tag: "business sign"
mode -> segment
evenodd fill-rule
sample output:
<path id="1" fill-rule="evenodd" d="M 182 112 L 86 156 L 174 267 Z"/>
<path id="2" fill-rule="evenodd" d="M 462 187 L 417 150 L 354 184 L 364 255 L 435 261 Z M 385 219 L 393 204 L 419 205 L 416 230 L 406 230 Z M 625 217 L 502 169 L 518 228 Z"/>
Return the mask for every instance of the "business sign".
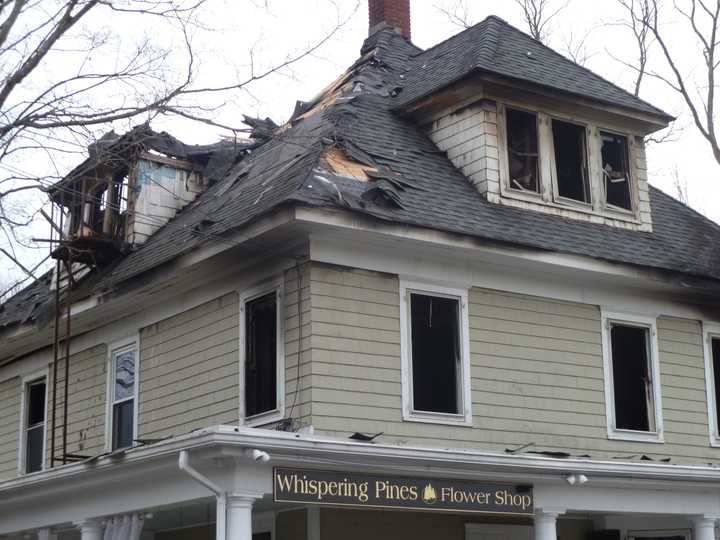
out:
<path id="1" fill-rule="evenodd" d="M 333 471 L 305 470 L 285 468 L 274 468 L 274 501 L 312 504 L 459 512 L 492 513 L 526 515 L 533 515 L 533 494 L 531 486 L 519 486 L 508 484 L 492 484 L 449 479 L 402 477 Z"/>

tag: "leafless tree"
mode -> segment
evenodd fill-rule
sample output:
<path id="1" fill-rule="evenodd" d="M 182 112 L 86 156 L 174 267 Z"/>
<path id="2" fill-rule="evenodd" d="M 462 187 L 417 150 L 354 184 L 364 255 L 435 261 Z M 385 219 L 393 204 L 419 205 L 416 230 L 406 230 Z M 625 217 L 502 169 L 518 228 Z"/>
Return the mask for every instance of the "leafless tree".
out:
<path id="1" fill-rule="evenodd" d="M 588 47 L 588 39 L 593 30 L 592 28 L 583 32 L 578 32 L 571 30 L 562 36 L 563 50 L 566 55 L 577 64 L 584 66 L 594 54 Z"/>
<path id="2" fill-rule="evenodd" d="M 648 55 L 651 43 L 651 36 L 649 36 L 649 28 L 654 16 L 653 12 L 654 6 L 651 0 L 616 0 L 625 13 L 627 17 L 621 20 L 619 24 L 628 28 L 633 34 L 637 48 L 637 57 L 636 62 L 631 64 L 636 73 L 634 87 L 634 95 L 639 96 L 641 85 L 647 69 Z"/>
<path id="3" fill-rule="evenodd" d="M 0 0 L 0 244 L 5 248 L 0 257 L 10 258 L 22 269 L 19 259 L 12 247 L 23 240 L 19 231 L 34 220 L 43 200 L 37 192 L 62 176 L 69 160 L 76 162 L 90 142 L 114 123 L 146 122 L 158 115 L 169 115 L 206 123 L 236 134 L 244 129 L 227 121 L 220 122 L 212 115 L 224 103 L 233 99 L 241 91 L 249 92 L 250 85 L 275 74 L 284 72 L 328 42 L 347 21 L 337 6 L 337 24 L 304 48 L 269 66 L 255 58 L 252 50 L 239 53 L 250 58 L 247 70 L 228 70 L 226 79 L 210 84 L 198 76 L 201 59 L 193 40 L 197 31 L 204 30 L 202 15 L 214 7 L 213 0 Z M 154 31 L 148 36 L 134 30 L 134 24 L 152 22 Z M 123 36 L 109 29 L 108 21 L 123 20 Z M 43 161 L 45 171 L 27 170 L 38 161 Z"/>
<path id="4" fill-rule="evenodd" d="M 448 4 L 441 4 L 433 6 L 444 15 L 453 24 L 464 29 L 474 25 L 474 20 L 471 16 L 468 0 L 454 0 Z"/>
<path id="5" fill-rule="evenodd" d="M 639 29 L 645 28 L 645 44 L 649 36 L 656 43 L 665 62 L 666 71 L 648 71 L 647 66 L 647 48 L 644 49 L 643 62 L 633 68 L 639 73 L 636 86 L 638 89 L 643 76 L 653 77 L 662 81 L 681 96 L 689 111 L 697 129 L 710 146 L 716 161 L 720 164 L 720 142 L 718 138 L 715 114 L 716 108 L 716 80 L 720 63 L 718 56 L 720 9 L 720 1 L 696 0 L 677 0 L 664 13 L 678 15 L 684 23 L 684 28 L 690 31 L 699 44 L 699 58 L 702 68 L 698 80 L 683 68 L 687 61 L 678 59 L 681 46 L 686 51 L 685 43 L 675 38 L 682 29 L 675 25 L 671 27 L 661 22 L 661 7 L 658 0 L 638 0 L 635 9 L 627 9 L 632 25 Z M 629 8 L 633 7 L 632 3 L 628 3 Z M 638 36 L 643 34 L 638 30 Z"/>
<path id="6" fill-rule="evenodd" d="M 561 3 L 557 3 L 553 0 L 514 0 L 521 10 L 531 36 L 538 41 L 546 44 L 550 34 L 550 23 L 559 13 L 567 7 L 569 0 Z"/>

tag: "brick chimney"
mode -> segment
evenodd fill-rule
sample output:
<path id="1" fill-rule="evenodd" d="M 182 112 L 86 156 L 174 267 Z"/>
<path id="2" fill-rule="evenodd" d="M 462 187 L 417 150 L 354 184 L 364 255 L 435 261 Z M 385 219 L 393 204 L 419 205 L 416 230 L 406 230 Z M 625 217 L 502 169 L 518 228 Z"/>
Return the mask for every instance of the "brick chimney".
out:
<path id="1" fill-rule="evenodd" d="M 373 34 L 384 23 L 394 27 L 405 39 L 410 40 L 411 36 L 410 0 L 369 0 L 369 35 Z"/>

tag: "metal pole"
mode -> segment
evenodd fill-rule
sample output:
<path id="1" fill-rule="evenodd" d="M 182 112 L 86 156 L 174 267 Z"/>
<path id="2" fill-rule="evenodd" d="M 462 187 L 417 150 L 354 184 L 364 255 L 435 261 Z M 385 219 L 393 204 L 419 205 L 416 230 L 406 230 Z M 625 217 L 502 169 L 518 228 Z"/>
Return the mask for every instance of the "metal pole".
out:
<path id="1" fill-rule="evenodd" d="M 66 321 L 65 344 L 65 369 L 64 392 L 63 430 L 63 444 L 62 448 L 63 454 L 63 464 L 66 464 L 67 448 L 67 434 L 69 391 L 70 348 L 71 322 L 71 285 L 72 281 L 71 276 L 72 266 L 71 249 L 68 245 L 68 257 L 66 263 L 66 267 L 68 274 L 66 298 Z"/>
<path id="2" fill-rule="evenodd" d="M 53 381 L 52 390 L 53 394 L 52 413 L 51 448 L 50 464 L 52 469 L 55 464 L 55 444 L 56 422 L 57 398 L 57 385 L 58 365 L 59 343 L 60 296 L 60 261 L 59 257 L 56 261 L 55 277 L 56 279 L 55 304 L 54 333 L 53 348 Z M 63 223 L 63 214 L 61 206 L 60 211 L 60 231 L 62 231 Z M 50 247 L 51 253 L 54 248 L 51 243 Z M 61 205 L 62 205 L 62 194 L 61 196 Z M 59 239 L 62 239 L 61 233 Z M 54 205 L 53 207 L 53 215 L 54 213 Z"/>

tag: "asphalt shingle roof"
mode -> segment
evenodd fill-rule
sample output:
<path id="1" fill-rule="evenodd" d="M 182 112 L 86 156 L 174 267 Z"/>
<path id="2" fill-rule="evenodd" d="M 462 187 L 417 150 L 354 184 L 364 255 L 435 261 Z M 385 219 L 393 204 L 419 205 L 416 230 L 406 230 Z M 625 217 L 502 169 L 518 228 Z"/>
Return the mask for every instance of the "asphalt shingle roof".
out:
<path id="1" fill-rule="evenodd" d="M 395 113 L 398 92 L 403 95 L 408 72 L 417 60 L 418 49 L 387 28 L 367 39 L 360 59 L 315 103 L 299 104 L 289 124 L 279 129 L 272 139 L 250 152 L 238 152 L 224 176 L 136 250 L 125 255 L 99 278 L 95 287 L 102 290 L 154 268 L 246 224 L 281 205 L 292 204 L 343 209 L 383 220 L 474 236 L 487 241 L 584 256 L 612 262 L 634 265 L 720 283 L 720 226 L 653 187 L 650 192 L 654 232 L 637 232 L 488 203 L 415 123 Z M 0 307 L 0 326 L 33 319 L 33 310 L 26 304 L 33 298 L 42 298 L 46 286 L 39 282 Z M 334 173 L 326 158 L 329 149 L 337 149 L 352 160 L 370 167 L 369 180 L 361 181 Z M 489 24 L 496 27 L 502 22 L 492 17 Z"/>
<path id="2" fill-rule="evenodd" d="M 411 58 L 403 90 L 397 99 L 398 106 L 405 106 L 446 86 L 474 72 L 487 72 L 577 95 L 610 104 L 664 117 L 670 119 L 670 115 L 605 79 L 559 54 L 496 16 L 490 16 L 481 22 L 427 50 L 419 53 Z"/>

